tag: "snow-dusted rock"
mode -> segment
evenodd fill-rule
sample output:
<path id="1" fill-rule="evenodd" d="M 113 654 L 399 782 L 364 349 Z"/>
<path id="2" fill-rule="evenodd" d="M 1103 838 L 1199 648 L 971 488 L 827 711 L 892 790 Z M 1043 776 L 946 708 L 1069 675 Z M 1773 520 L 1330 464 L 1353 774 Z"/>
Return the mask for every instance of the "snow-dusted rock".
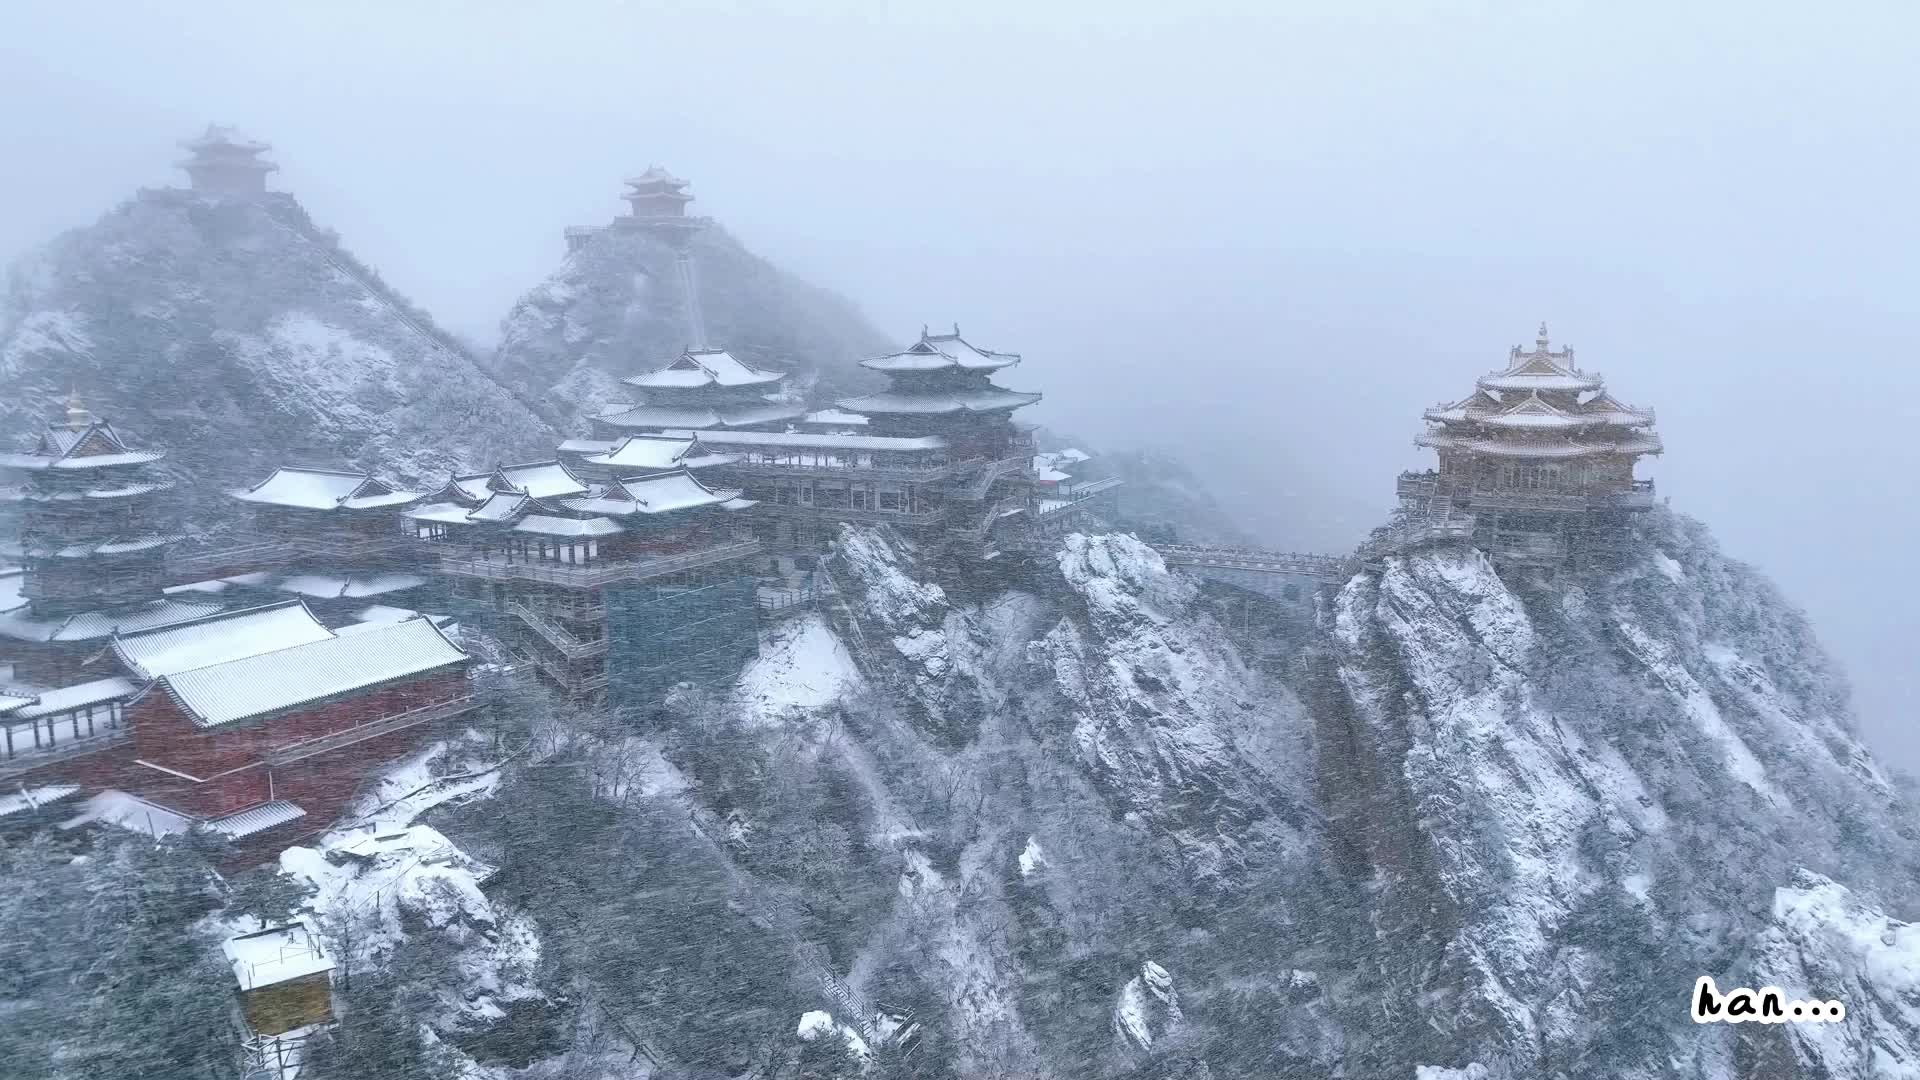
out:
<path id="1" fill-rule="evenodd" d="M 255 480 L 274 461 L 334 463 L 382 471 L 405 481 L 437 481 L 452 467 L 472 468 L 543 451 L 553 443 L 552 431 L 471 359 L 463 347 L 315 226 L 292 196 L 280 192 L 245 200 L 210 200 L 182 190 L 144 191 L 94 224 L 62 235 L 13 272 L 0 314 L 0 424 L 13 431 L 35 432 L 51 417 L 56 402 L 77 386 L 90 408 L 146 444 L 171 451 L 169 462 L 209 488 Z"/>
<path id="2" fill-rule="evenodd" d="M 502 322 L 500 344 L 491 362 L 501 377 L 565 425 L 615 400 L 633 400 L 636 392 L 616 380 L 664 362 L 690 345 L 682 292 L 671 246 L 642 230 L 604 229 L 515 305 Z M 725 230 L 715 226 L 697 235 L 692 243 L 708 339 L 756 366 L 796 372 L 795 381 L 808 381 L 815 372 L 830 380 L 847 378 L 855 359 L 885 350 L 886 342 L 844 299 L 796 280 L 743 249 Z"/>
<path id="3" fill-rule="evenodd" d="M 776 627 L 740 676 L 733 691 L 733 701 L 751 724 L 773 723 L 794 710 L 814 710 L 832 704 L 862 682 L 862 677 L 845 646 L 820 616 L 810 615 Z"/>
<path id="4" fill-rule="evenodd" d="M 1242 862 L 1259 824 L 1302 788 L 1301 761 L 1280 757 L 1272 740 L 1275 729 L 1301 728 L 1298 706 L 1287 692 L 1249 669 L 1222 630 L 1195 603 L 1197 586 L 1169 572 L 1158 554 L 1131 535 L 1075 536 L 1068 537 L 1058 559 L 1066 591 L 1081 604 L 1028 649 L 1028 659 L 1046 675 L 1049 703 L 1036 703 L 1030 711 L 1066 739 L 1084 767 L 1115 794 L 1126 810 L 1168 832 L 1182 848 L 1196 880 L 1216 884 Z"/>
<path id="5" fill-rule="evenodd" d="M 1150 1050 L 1156 1040 L 1171 1032 L 1181 1024 L 1182 1016 L 1172 976 L 1159 964 L 1150 960 L 1143 963 L 1139 972 L 1122 987 L 1114 1008 L 1113 1025 L 1115 1032 L 1136 1049 Z"/>
<path id="6" fill-rule="evenodd" d="M 1920 925 L 1892 919 L 1877 906 L 1824 876 L 1804 870 L 1774 893 L 1770 926 L 1758 937 L 1746 986 L 1778 985 L 1790 999 L 1840 1000 L 1848 1010 L 1844 1022 L 1777 1025 L 1768 1033 L 1742 1031 L 1759 1040 L 1771 1036 L 1789 1039 L 1796 1066 L 1812 1075 L 1835 1080 L 1911 1080 L 1920 1076 Z"/>
<path id="7" fill-rule="evenodd" d="M 1722 556 L 1699 526 L 1656 512 L 1645 525 L 1645 550 L 1620 571 L 1503 576 L 1476 550 L 1457 545 L 1392 559 L 1343 588 L 1324 621 L 1332 665 L 1315 706 L 1329 823 L 1343 843 L 1365 850 L 1374 885 L 1364 921 L 1383 961 L 1420 977 L 1382 983 L 1386 1014 L 1412 1013 L 1405 1039 L 1430 1047 L 1423 1060 L 1477 1060 L 1495 1073 L 1529 1074 L 1559 1060 L 1592 1060 L 1611 1075 L 1727 1075 L 1735 1060 L 1725 1031 L 1696 1031 L 1682 1006 L 1694 976 L 1724 970 L 1727 951 L 1780 928 L 1766 914 L 1774 885 L 1807 864 L 1840 881 L 1911 895 L 1916 881 L 1911 815 L 1851 732 L 1844 687 L 1800 618 L 1755 572 Z M 1646 1012 L 1644 995 L 1671 984 L 1672 1007 Z M 1888 1023 L 1914 1034 L 1912 1013 L 1888 1010 Z M 1627 1039 L 1620 1026 L 1663 1027 Z"/>

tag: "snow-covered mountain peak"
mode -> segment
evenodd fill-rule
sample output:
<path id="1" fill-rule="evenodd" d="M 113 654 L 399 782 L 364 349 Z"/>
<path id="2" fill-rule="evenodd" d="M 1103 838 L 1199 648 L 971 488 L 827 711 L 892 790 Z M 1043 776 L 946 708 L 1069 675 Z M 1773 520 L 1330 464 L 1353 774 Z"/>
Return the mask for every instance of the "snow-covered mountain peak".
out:
<path id="1" fill-rule="evenodd" d="M 229 200 L 181 190 L 147 190 L 88 226 L 68 232 L 14 268 L 0 316 L 0 380 L 13 391 L 0 400 L 0 423 L 15 431 L 38 430 L 50 402 L 77 386 L 95 410 L 146 444 L 171 451 L 169 464 L 215 486 L 257 479 L 263 462 L 294 460 L 374 469 L 409 481 L 434 480 L 449 470 L 520 457 L 552 443 L 552 431 L 475 364 L 464 348 L 314 223 L 290 195 L 272 192 Z"/>

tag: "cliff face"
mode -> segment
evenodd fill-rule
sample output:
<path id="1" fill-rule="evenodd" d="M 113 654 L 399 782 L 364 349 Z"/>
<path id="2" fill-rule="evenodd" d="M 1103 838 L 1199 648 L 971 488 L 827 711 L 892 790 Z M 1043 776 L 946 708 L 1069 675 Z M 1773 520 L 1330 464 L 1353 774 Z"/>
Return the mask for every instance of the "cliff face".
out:
<path id="1" fill-rule="evenodd" d="M 1721 555 L 1701 526 L 1660 513 L 1647 524 L 1646 551 L 1613 575 L 1502 577 L 1478 552 L 1460 547 L 1395 559 L 1348 582 L 1324 615 L 1325 643 L 1315 673 L 1321 799 L 1353 873 L 1374 876 L 1369 920 L 1382 931 L 1372 950 L 1391 974 L 1377 983 L 1387 1012 L 1405 1023 L 1392 1037 L 1432 1065 L 1484 1064 L 1496 1075 L 1538 1075 L 1600 1062 L 1610 1076 L 1737 1076 L 1770 1039 L 1791 1038 L 1800 1076 L 1859 1076 L 1879 1035 L 1855 1026 L 1754 1033 L 1691 1025 L 1684 1007 L 1693 978 L 1712 973 L 1723 987 L 1773 979 L 1802 996 L 1842 990 L 1809 984 L 1815 972 L 1871 969 L 1843 933 L 1822 933 L 1785 915 L 1800 908 L 1790 895 L 1828 877 L 1905 906 L 1917 897 L 1913 812 L 1854 736 L 1844 684 L 1801 617 L 1756 572 Z M 1889 1022 L 1895 1042 L 1913 1038 L 1909 1016 Z M 1783 934 L 1798 941 L 1798 966 L 1783 962 Z"/>
<path id="2" fill-rule="evenodd" d="M 691 345 L 682 288 L 670 245 L 644 230 L 608 228 L 569 255 L 561 267 L 522 298 L 503 321 L 501 343 L 491 363 L 497 374 L 558 422 L 571 424 L 611 400 L 632 400 L 634 391 L 619 385 L 618 379 L 661 363 Z M 756 366 L 795 372 L 794 384 L 804 386 L 819 377 L 826 397 L 857 376 L 856 359 L 884 350 L 887 344 L 847 300 L 790 276 L 749 252 L 719 226 L 696 234 L 692 247 L 708 340 Z"/>
<path id="3" fill-rule="evenodd" d="M 1643 555 L 1612 573 L 1503 575 L 1471 548 L 1437 549 L 1363 570 L 1323 596 L 1315 627 L 1186 580 L 1131 535 L 1070 536 L 1053 555 L 968 574 L 889 531 L 846 528 L 826 562 L 837 587 L 820 609 L 780 623 L 724 696 L 682 687 L 650 721 L 555 714 L 505 741 L 532 755 L 498 781 L 450 779 L 494 794 L 444 825 L 463 847 L 502 863 L 486 904 L 435 888 L 400 894 L 394 958 L 453 951 L 457 976 L 414 973 L 438 991 L 419 1019 L 461 1052 L 470 1075 L 508 1077 L 533 1062 L 614 1077 L 642 1052 L 660 1065 L 784 1076 L 1345 1077 L 1859 1078 L 1915 1075 L 1920 947 L 1910 920 L 1919 882 L 1912 806 L 1855 740 L 1843 686 L 1798 613 L 1694 524 L 1660 513 L 1647 522 Z M 1766 985 L 1848 1004 L 1849 1022 L 1835 1025 L 1693 1025 L 1686 1010 L 1700 974 L 1725 987 Z M 282 863 L 324 899 L 357 881 L 292 852 Z"/>
<path id="4" fill-rule="evenodd" d="M 315 226 L 292 196 L 275 192 L 242 200 L 217 200 L 178 190 L 145 191 L 90 226 L 69 232 L 14 268 L 0 315 L 0 422 L 11 431 L 37 432 L 69 390 L 77 387 L 91 408 L 139 441 L 170 451 L 170 465 L 204 482 L 235 483 L 257 479 L 274 463 L 289 460 L 377 469 L 410 481 L 527 456 L 553 444 L 549 427 L 470 359 L 463 348 Z"/>
<path id="5" fill-rule="evenodd" d="M 1723 556 L 1700 525 L 1660 512 L 1647 523 L 1643 555 L 1613 573 L 1504 576 L 1473 549 L 1436 549 L 1361 572 L 1323 600 L 1318 632 L 1278 677 L 1243 660 L 1264 632 L 1224 628 L 1203 592 L 1130 536 L 1077 536 L 1008 591 L 934 576 L 909 546 L 876 533 L 849 531 L 835 561 L 894 721 L 863 736 L 876 762 L 904 760 L 888 743 L 908 739 L 948 782 L 986 795 L 940 823 L 967 838 L 951 871 L 935 845 L 920 874 L 940 873 L 940 890 L 981 890 L 1008 911 L 1008 948 L 989 949 L 993 1008 L 938 965 L 920 972 L 948 998 L 971 1067 L 1035 1064 L 1063 1076 L 1206 1067 L 1215 1075 L 1414 1076 L 1862 1077 L 1900 1074 L 1913 1061 L 1915 949 L 1904 921 L 1920 892 L 1912 806 L 1855 738 L 1844 684 L 1803 619 L 1757 572 Z M 1704 973 L 1724 987 L 1769 985 L 1850 1002 L 1859 1025 L 1699 1026 L 1686 1013 L 1693 980 Z M 900 801 L 914 802 L 923 766 L 874 774 Z M 1016 1052 L 967 1037 L 990 1020 L 1023 1036 Z"/>

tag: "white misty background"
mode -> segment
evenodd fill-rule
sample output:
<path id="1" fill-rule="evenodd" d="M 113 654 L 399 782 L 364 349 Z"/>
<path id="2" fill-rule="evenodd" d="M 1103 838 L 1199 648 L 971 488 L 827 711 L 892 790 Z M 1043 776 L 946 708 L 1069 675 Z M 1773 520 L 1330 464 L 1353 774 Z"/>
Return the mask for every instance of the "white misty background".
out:
<path id="1" fill-rule="evenodd" d="M 1851 3 L 1820 13 L 1784 3 L 1568 4 L 1421 9 L 1401 3 L 1020 4 L 990 0 L 946 10 L 840 3 L 527 6 L 203 3 L 112 9 L 19 0 L 0 9 L 1 251 L 10 256 L 95 217 L 138 184 L 170 184 L 174 140 L 212 120 L 233 122 L 276 143 L 277 180 L 396 286 L 457 331 L 484 345 L 515 298 L 556 264 L 562 226 L 611 217 L 619 179 L 657 160 L 694 180 L 697 205 L 780 266 L 853 298 L 888 332 L 957 317 L 972 338 L 1027 354 L 1026 379 L 1050 395 L 1031 417 L 1109 447 L 1161 443 L 1196 461 L 1267 544 L 1344 549 L 1384 515 L 1423 407 L 1450 395 L 1544 318 L 1630 401 L 1657 407 L 1670 452 L 1651 469 L 1664 491 L 1804 605 L 1855 681 L 1864 730 L 1892 761 L 1915 766 L 1913 650 L 1920 584 L 1905 570 L 1915 523 L 1916 244 L 1913 34 L 1920 16 L 1898 3 Z"/>

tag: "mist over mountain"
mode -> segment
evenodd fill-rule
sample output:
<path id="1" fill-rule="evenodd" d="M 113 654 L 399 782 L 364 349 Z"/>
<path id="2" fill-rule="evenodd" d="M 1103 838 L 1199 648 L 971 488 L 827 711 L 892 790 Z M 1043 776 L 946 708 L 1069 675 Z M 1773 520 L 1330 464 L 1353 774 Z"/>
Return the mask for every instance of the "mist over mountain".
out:
<path id="1" fill-rule="evenodd" d="M 0 1080 L 1590 1080 L 1920 1080 L 1920 821 L 1912 543 L 1920 332 L 1914 273 L 1913 10 L 1573 5 L 1510 10 L 1385 4 L 551 5 L 124 5 L 122 11 L 26 0 L 0 7 L 0 141 L 8 147 L 0 367 Z M 1841 1022 L 1695 1023 L 1698 978 L 1845 1004 Z M 224 126 L 189 141 L 188 186 L 137 189 L 172 136 L 212 114 L 272 129 L 284 174 Z M 710 427 L 595 446 L 587 418 L 650 393 Z M 695 178 L 611 218 L 606 182 L 656 157 Z M 367 470 L 432 496 L 289 470 L 275 503 L 226 495 L 293 463 Z M 1546 332 L 1468 389 L 1460 381 L 1543 317 L 1613 377 L 1620 399 Z M 661 370 L 702 341 L 730 357 Z M 780 414 L 704 409 L 776 395 Z M 872 411 L 800 418 L 858 394 Z"/>
<path id="2" fill-rule="evenodd" d="M 633 400 L 635 392 L 619 385 L 617 379 L 658 365 L 694 345 L 672 245 L 661 236 L 638 229 L 605 228 L 569 254 L 559 269 L 520 299 L 506 317 L 490 366 L 500 377 L 561 424 L 601 409 L 610 402 Z M 890 344 L 847 300 L 798 279 L 748 251 L 723 228 L 711 226 L 694 235 L 691 254 L 698 268 L 697 288 L 707 338 L 747 362 L 770 370 L 794 372 L 796 387 L 815 385 L 821 399 L 850 394 L 863 387 L 855 359 L 885 351 Z"/>
<path id="3" fill-rule="evenodd" d="M 466 350 L 309 217 L 294 196 L 277 191 L 230 199 L 182 189 L 145 189 L 89 226 L 67 232 L 13 266 L 0 316 L 0 375 L 10 390 L 0 402 L 0 419 L 14 432 L 35 432 L 71 391 L 147 445 L 170 451 L 169 467 L 209 484 L 256 482 L 276 464 L 289 461 L 381 471 L 406 481 L 432 480 L 457 467 L 525 458 L 552 444 L 552 428 L 473 360 Z"/>

